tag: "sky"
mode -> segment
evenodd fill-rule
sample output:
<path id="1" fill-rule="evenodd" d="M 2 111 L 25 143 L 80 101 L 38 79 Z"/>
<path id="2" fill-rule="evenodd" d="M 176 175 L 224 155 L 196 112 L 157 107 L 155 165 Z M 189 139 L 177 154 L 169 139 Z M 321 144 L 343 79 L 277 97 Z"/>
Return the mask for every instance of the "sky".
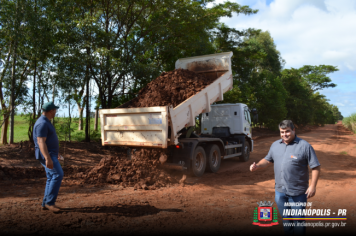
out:
<path id="1" fill-rule="evenodd" d="M 221 21 L 230 27 L 240 30 L 250 28 L 260 29 L 264 31 L 269 31 L 282 57 L 286 61 L 285 68 L 298 68 L 304 65 L 331 65 L 336 66 L 340 70 L 328 75 L 338 87 L 321 90 L 320 92 L 325 95 L 331 104 L 337 105 L 343 116 L 348 116 L 356 112 L 356 1 L 352 0 L 237 0 L 229 0 L 232 2 L 236 2 L 242 5 L 247 5 L 253 9 L 258 9 L 259 13 L 252 15 L 235 15 L 231 18 L 222 18 Z M 215 3 L 220 3 L 225 2 L 224 0 L 216 0 Z"/>

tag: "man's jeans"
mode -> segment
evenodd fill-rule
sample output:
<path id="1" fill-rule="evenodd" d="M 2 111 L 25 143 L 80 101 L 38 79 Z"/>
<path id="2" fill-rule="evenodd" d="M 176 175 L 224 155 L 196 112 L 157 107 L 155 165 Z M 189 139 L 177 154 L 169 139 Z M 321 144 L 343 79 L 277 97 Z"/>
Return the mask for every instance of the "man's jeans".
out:
<path id="1" fill-rule="evenodd" d="M 285 202 L 294 203 L 301 202 L 306 203 L 307 201 L 307 194 L 303 194 L 298 196 L 291 196 L 281 192 L 275 191 L 275 199 L 280 215 L 284 218 L 304 218 L 304 215 L 301 216 L 297 215 L 298 216 L 283 215 L 284 209 L 305 209 L 305 206 L 285 206 Z M 306 227 L 304 226 L 297 226 L 298 223 L 304 225 L 306 221 L 302 220 L 283 220 L 283 224 L 285 233 L 287 235 L 305 235 L 306 231 Z M 294 226 L 292 225 L 294 222 Z"/>
<path id="2" fill-rule="evenodd" d="M 57 158 L 58 157 L 51 157 L 51 158 L 53 162 L 53 169 L 50 169 L 46 167 L 46 161 L 43 159 L 39 159 L 39 160 L 44 167 L 46 172 L 47 179 L 44 196 L 42 204 L 43 208 L 46 204 L 50 206 L 55 205 L 55 204 L 64 174 L 61 166 Z"/>

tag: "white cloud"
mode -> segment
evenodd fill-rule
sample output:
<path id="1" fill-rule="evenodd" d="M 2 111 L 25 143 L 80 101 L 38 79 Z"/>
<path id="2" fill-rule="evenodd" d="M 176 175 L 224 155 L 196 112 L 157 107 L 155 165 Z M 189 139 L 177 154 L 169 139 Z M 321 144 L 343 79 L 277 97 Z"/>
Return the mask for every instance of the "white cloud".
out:
<path id="1" fill-rule="evenodd" d="M 332 104 L 339 104 L 339 108 L 344 115 L 348 115 L 356 111 L 356 105 L 352 102 L 356 96 L 355 87 L 356 89 L 356 49 L 355 45 L 356 39 L 356 1 L 350 0 L 275 0 L 271 2 L 270 0 L 235 0 L 242 5 L 249 5 L 251 8 L 260 10 L 257 14 L 248 16 L 242 15 L 221 19 L 229 26 L 238 29 L 255 28 L 270 32 L 282 57 L 286 60 L 286 68 L 292 67 L 296 68 L 306 65 L 319 65 L 324 64 L 337 66 L 340 71 L 330 75 L 334 82 L 338 84 L 337 89 L 328 89 L 321 92 L 325 94 Z"/>
<path id="2" fill-rule="evenodd" d="M 241 16 L 230 19 L 223 19 L 227 24 L 238 29 L 252 28 L 256 28 L 269 31 L 274 39 L 286 62 L 286 67 L 299 67 L 306 64 L 314 65 L 319 64 L 328 64 L 335 65 L 341 68 L 349 69 L 351 62 L 355 60 L 356 50 L 354 43 L 356 40 L 356 23 L 356 12 L 355 5 L 356 1 L 332 1 L 316 0 L 312 1 L 304 0 L 276 0 L 267 6 L 265 2 L 260 0 L 249 6 L 261 10 L 256 15 L 250 16 Z M 249 3 L 241 0 L 241 4 Z"/>

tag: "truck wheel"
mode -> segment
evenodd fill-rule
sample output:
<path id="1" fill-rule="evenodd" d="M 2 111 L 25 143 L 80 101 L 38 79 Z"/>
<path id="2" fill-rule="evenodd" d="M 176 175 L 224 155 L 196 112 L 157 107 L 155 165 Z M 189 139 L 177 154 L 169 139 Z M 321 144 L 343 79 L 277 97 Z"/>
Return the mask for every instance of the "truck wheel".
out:
<path id="1" fill-rule="evenodd" d="M 240 157 L 240 160 L 244 162 L 248 161 L 249 159 L 250 151 L 250 147 L 248 146 L 250 146 L 248 142 L 246 140 L 245 143 L 243 153 Z"/>
<path id="2" fill-rule="evenodd" d="M 219 147 L 215 144 L 211 146 L 208 146 L 206 149 L 207 161 L 206 170 L 210 172 L 215 173 L 219 170 L 221 162 L 221 155 Z"/>
<path id="3" fill-rule="evenodd" d="M 204 150 L 203 147 L 199 146 L 195 148 L 195 150 L 193 155 L 191 169 L 191 174 L 194 176 L 199 177 L 203 175 L 205 171 L 206 165 L 206 155 Z"/>

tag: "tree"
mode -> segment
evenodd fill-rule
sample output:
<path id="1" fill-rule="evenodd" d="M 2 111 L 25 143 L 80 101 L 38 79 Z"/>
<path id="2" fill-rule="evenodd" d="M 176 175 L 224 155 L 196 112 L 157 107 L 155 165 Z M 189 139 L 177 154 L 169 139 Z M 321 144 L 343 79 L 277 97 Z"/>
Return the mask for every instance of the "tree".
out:
<path id="1" fill-rule="evenodd" d="M 1 133 L 1 144 L 7 144 L 7 133 L 9 122 L 9 116 L 11 116 L 10 133 L 10 143 L 13 143 L 14 131 L 14 114 L 16 107 L 23 99 L 21 99 L 27 92 L 27 88 L 25 85 L 29 71 L 32 62 L 26 51 L 27 38 L 26 37 L 28 30 L 25 14 L 28 6 L 24 0 L 11 1 L 7 0 L 0 0 L 0 20 L 1 24 L 0 31 L 0 57 L 5 63 L 3 70 L 1 71 L 0 86 L 0 101 L 2 109 L 2 113 L 4 122 Z"/>
<path id="2" fill-rule="evenodd" d="M 305 81 L 306 81 L 314 92 L 322 89 L 332 87 L 330 88 L 336 87 L 336 84 L 335 84 L 331 82 L 332 80 L 326 75 L 337 71 L 338 71 L 337 67 L 329 65 L 322 65 L 316 66 L 306 65 L 298 69 L 300 72 Z"/>
<path id="3" fill-rule="evenodd" d="M 52 49 L 55 43 L 54 36 L 53 23 L 54 19 L 53 10 L 49 0 L 35 0 L 33 1 L 27 1 L 26 15 L 27 29 L 27 45 L 26 45 L 28 57 L 30 57 L 33 62 L 31 67 L 32 73 L 31 74 L 33 79 L 32 86 L 32 118 L 30 121 L 28 133 L 29 139 L 31 142 L 33 139 L 33 128 L 35 121 L 39 116 L 41 112 L 41 108 L 40 104 L 43 103 L 43 93 L 41 102 L 41 86 L 43 83 L 42 76 L 49 66 L 48 64 L 48 60 L 52 55 Z M 38 107 L 36 107 L 36 90 L 38 90 Z"/>
<path id="4" fill-rule="evenodd" d="M 330 124 L 334 124 L 336 120 L 334 116 L 333 117 L 332 106 L 327 101 L 326 97 L 318 92 L 312 94 L 312 113 L 310 114 L 311 118 L 312 119 L 310 123 L 312 124 L 319 125 Z"/>
<path id="5" fill-rule="evenodd" d="M 58 67 L 59 68 L 58 72 L 59 72 L 57 77 L 59 82 L 59 87 L 67 91 L 71 91 L 71 97 L 77 105 L 78 110 L 79 114 L 79 119 L 78 130 L 83 130 L 83 112 L 86 105 L 86 101 L 88 98 L 88 94 L 85 93 L 85 88 L 86 82 L 85 84 L 86 77 L 85 68 L 85 64 L 81 64 L 82 60 L 78 60 L 81 56 L 79 51 L 75 48 L 68 47 L 62 48 L 62 52 L 59 58 Z"/>
<path id="6" fill-rule="evenodd" d="M 290 68 L 292 69 L 284 69 L 281 74 L 281 79 L 283 83 L 284 87 L 288 93 L 286 100 L 287 115 L 286 118 L 292 120 L 296 124 L 300 124 L 304 125 L 309 123 L 312 121 L 313 115 L 312 117 L 313 112 L 312 99 L 312 93 L 309 86 L 304 80 L 300 74 L 298 69 Z"/>

